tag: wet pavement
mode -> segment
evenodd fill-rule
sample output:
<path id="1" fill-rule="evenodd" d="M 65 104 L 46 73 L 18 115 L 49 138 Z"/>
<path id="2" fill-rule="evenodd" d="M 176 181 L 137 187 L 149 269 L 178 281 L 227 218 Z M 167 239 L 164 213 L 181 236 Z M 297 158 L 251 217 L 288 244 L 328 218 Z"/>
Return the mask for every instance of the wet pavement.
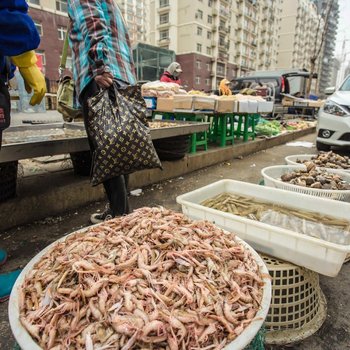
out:
<path id="1" fill-rule="evenodd" d="M 171 209 L 181 211 L 180 207 L 176 202 L 176 196 L 225 178 L 254 183 L 259 183 L 261 179 L 260 171 L 264 166 L 283 164 L 285 156 L 293 154 L 316 153 L 315 148 L 293 147 L 282 145 L 239 159 L 233 159 L 219 165 L 207 168 L 179 177 L 143 188 L 140 196 L 130 196 L 131 208 L 160 205 Z M 0 234 L 1 246 L 8 250 L 9 256 L 8 262 L 0 269 L 0 273 L 24 266 L 36 254 L 49 244 L 66 234 L 89 225 L 88 217 L 97 210 L 103 210 L 104 202 L 97 202 L 92 204 L 58 216 L 44 219 L 25 226 L 16 227 Z M 334 278 L 320 276 L 320 284 L 328 302 L 327 318 L 320 330 L 302 342 L 287 347 L 277 346 L 266 346 L 266 349 L 337 350 L 350 349 L 350 263 L 344 265 L 339 275 Z M 8 302 L 0 304 L 0 350 L 12 350 L 15 343 L 8 322 L 7 310 Z M 314 141 L 316 135 L 308 135 L 296 141 Z"/>

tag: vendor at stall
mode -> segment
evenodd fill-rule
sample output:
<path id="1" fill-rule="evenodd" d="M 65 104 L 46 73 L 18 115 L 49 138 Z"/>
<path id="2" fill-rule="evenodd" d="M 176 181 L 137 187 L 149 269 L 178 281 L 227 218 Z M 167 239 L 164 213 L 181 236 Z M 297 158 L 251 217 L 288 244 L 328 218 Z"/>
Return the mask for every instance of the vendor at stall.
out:
<path id="1" fill-rule="evenodd" d="M 229 96 L 227 95 L 232 95 L 232 92 L 229 87 L 230 83 L 227 79 L 222 79 L 219 85 L 219 94 L 220 96 L 224 95 Z"/>
<path id="2" fill-rule="evenodd" d="M 37 60 L 34 50 L 39 46 L 40 38 L 33 21 L 27 13 L 28 6 L 25 0 L 2 0 L 0 3 L 0 115 L 4 116 L 10 105 L 10 98 L 7 85 L 8 80 L 12 78 L 16 65 L 24 80 L 27 92 L 34 92 L 30 102 L 32 106 L 40 103 L 45 95 L 46 90 L 45 79 L 36 64 Z M 11 272 L 0 274 L 0 301 L 6 300 L 9 296 L 14 283 L 21 270 L 17 270 Z M 0 249 L 0 266 L 6 262 L 7 255 L 5 250 Z"/>
<path id="3" fill-rule="evenodd" d="M 178 62 L 174 62 L 170 64 L 167 69 L 163 74 L 160 79 L 161 82 L 178 83 L 176 84 L 181 85 L 181 81 L 179 78 L 179 77 L 182 72 L 181 66 Z"/>

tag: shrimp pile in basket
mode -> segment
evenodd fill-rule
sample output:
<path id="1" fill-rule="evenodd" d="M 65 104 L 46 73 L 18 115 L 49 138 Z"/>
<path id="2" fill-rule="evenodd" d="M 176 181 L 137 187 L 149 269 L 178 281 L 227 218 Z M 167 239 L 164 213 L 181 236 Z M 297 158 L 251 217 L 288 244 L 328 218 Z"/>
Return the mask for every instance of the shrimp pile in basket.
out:
<path id="1" fill-rule="evenodd" d="M 44 254 L 27 276 L 19 291 L 20 322 L 42 348 L 55 350 L 72 349 L 100 350 L 105 349 L 220 349 L 238 336 L 252 321 L 260 306 L 263 289 L 263 283 L 259 268 L 251 253 L 235 240 L 235 235 L 227 233 L 207 221 L 192 221 L 182 214 L 161 208 L 141 208 L 126 216 L 114 219 L 69 236 Z"/>

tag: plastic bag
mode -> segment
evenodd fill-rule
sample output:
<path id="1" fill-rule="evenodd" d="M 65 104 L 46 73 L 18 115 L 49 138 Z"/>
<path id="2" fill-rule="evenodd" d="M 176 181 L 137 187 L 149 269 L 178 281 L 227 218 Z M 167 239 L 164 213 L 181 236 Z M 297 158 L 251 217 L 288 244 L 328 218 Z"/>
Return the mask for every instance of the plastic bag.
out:
<path id="1" fill-rule="evenodd" d="M 326 225 L 319 222 L 313 221 L 298 217 L 294 215 L 288 215 L 272 210 L 267 210 L 262 213 L 259 221 L 268 224 L 290 230 L 310 236 L 314 237 L 334 243 L 338 244 L 349 245 L 350 243 L 350 238 L 349 225 L 345 230 L 345 227 L 338 226 L 332 225 Z"/>
<path id="2" fill-rule="evenodd" d="M 127 86 L 118 90 L 114 84 L 114 89 L 107 90 L 103 90 L 88 100 L 89 112 L 87 124 L 87 131 L 94 145 L 93 160 L 91 179 L 92 185 L 96 185 L 116 176 L 129 174 L 136 171 L 148 168 L 161 168 L 161 164 L 152 142 L 149 129 L 147 125 L 146 106 L 141 94 L 139 86 Z"/>

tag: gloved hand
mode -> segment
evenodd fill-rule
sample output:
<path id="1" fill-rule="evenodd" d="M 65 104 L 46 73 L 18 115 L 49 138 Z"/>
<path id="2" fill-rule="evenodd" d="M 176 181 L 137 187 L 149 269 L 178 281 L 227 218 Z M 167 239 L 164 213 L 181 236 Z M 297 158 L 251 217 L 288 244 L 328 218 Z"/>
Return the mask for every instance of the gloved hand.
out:
<path id="1" fill-rule="evenodd" d="M 45 95 L 46 91 L 46 86 L 45 79 L 43 75 L 36 64 L 37 58 L 33 50 L 24 53 L 20 55 L 11 57 L 12 62 L 19 68 L 20 73 L 24 79 L 26 91 L 30 94 L 34 90 L 34 94 L 31 99 L 30 102 L 31 105 L 35 105 L 40 103 Z"/>

